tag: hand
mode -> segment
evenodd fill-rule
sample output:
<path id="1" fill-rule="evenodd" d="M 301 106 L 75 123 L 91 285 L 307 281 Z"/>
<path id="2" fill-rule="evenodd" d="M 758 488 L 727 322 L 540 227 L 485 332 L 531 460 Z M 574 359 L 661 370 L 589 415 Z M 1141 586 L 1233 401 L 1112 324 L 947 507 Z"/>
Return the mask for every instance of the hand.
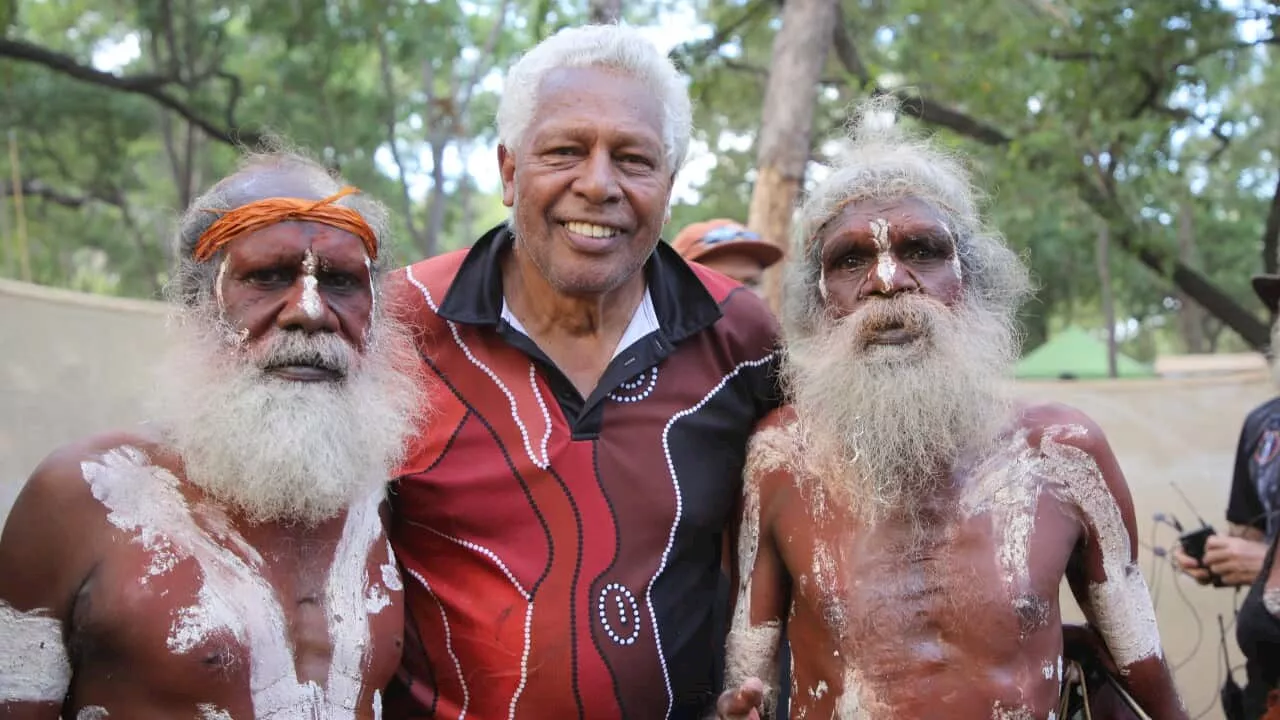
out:
<path id="1" fill-rule="evenodd" d="M 764 683 L 757 678 L 750 678 L 745 681 L 735 690 L 726 690 L 717 701 L 716 716 L 717 720 L 761 720 L 763 711 L 764 691 Z"/>
<path id="2" fill-rule="evenodd" d="M 1236 537 L 1213 535 L 1207 539 L 1203 561 L 1212 573 L 1218 575 L 1224 584 L 1231 586 L 1251 585 L 1261 570 L 1268 546 L 1262 542 Z"/>
<path id="3" fill-rule="evenodd" d="M 1211 581 L 1211 575 L 1209 569 L 1205 568 L 1195 559 L 1186 554 L 1180 544 L 1174 546 L 1172 554 L 1174 565 L 1185 574 L 1191 577 L 1198 583 L 1202 585 L 1208 585 Z"/>

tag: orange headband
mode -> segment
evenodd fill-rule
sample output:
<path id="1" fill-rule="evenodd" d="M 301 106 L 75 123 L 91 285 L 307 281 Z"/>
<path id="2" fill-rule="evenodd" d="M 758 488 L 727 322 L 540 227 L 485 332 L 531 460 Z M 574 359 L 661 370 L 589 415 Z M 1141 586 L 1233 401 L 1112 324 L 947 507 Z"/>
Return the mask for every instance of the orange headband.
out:
<path id="1" fill-rule="evenodd" d="M 211 209 L 207 212 L 222 213 L 221 217 L 201 234 L 194 251 L 194 258 L 203 263 L 234 239 L 276 223 L 287 221 L 301 221 L 322 223 L 351 233 L 361 239 L 371 260 L 377 258 L 377 239 L 372 229 L 361 215 L 353 209 L 333 204 L 338 199 L 360 191 L 348 185 L 337 193 L 318 201 L 279 197 L 267 198 L 230 210 Z"/>

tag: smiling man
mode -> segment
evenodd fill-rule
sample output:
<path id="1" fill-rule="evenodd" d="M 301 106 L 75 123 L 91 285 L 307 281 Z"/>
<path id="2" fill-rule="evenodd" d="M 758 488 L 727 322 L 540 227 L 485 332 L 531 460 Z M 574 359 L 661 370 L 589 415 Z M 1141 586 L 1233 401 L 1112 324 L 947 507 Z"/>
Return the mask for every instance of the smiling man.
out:
<path id="1" fill-rule="evenodd" d="M 275 152 L 249 157 L 242 168 L 196 200 L 183 218 L 178 240 L 179 269 L 172 283 L 178 339 L 161 368 L 155 424 L 89 438 L 54 452 L 34 473 L 15 503 L 0 540 L 0 716 L 11 718 L 379 718 L 382 690 L 399 663 L 403 629 L 402 584 L 384 531 L 385 477 L 402 456 L 403 442 L 426 409 L 412 344 L 378 304 L 385 212 L 302 157 Z"/>
<path id="2" fill-rule="evenodd" d="M 422 360 L 441 388 L 431 428 L 414 443 L 394 496 L 393 542 L 405 568 L 410 627 L 394 707 L 395 717 L 472 718 L 701 718 L 712 708 L 718 688 L 714 670 L 722 640 L 713 620 L 724 532 L 739 494 L 747 439 L 755 422 L 776 405 L 773 375 L 776 327 L 760 299 L 724 276 L 687 265 L 659 236 L 690 133 L 690 105 L 682 80 L 669 61 L 636 31 L 617 25 L 564 29 L 529 52 L 509 72 L 498 115 L 500 169 L 511 220 L 482 237 L 470 250 L 428 259 L 397 275 L 396 301 L 419 332 Z"/>
<path id="3" fill-rule="evenodd" d="M 858 122 L 847 158 L 810 194 L 801 210 L 801 246 L 789 263 L 782 321 L 787 350 L 783 374 L 793 403 L 764 422 L 749 451 L 740 538 L 740 586 L 726 659 L 730 686 L 720 703 L 721 718 L 772 717 L 776 645 L 785 629 L 793 652 L 790 717 L 890 720 L 945 717 L 1002 720 L 1066 718 L 1075 667 L 1066 648 L 1058 600 L 1064 576 L 1107 652 L 1089 671 L 1113 659 L 1118 686 L 1094 684 L 1096 700 L 1129 694 L 1153 719 L 1185 718 L 1162 654 L 1152 603 L 1136 561 L 1135 514 L 1124 478 L 1099 426 L 1071 407 L 1015 404 L 1006 378 L 1017 349 L 1013 315 L 1028 288 L 1024 268 L 999 235 L 983 224 L 968 174 L 955 159 L 884 121 L 895 109 L 887 100 L 870 104 Z"/>

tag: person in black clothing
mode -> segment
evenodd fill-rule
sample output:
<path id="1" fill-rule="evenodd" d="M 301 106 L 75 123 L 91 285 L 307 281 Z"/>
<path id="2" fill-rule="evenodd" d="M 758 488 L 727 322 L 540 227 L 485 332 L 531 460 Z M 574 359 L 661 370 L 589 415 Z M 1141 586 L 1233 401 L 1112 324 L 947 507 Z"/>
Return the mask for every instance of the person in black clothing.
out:
<path id="1" fill-rule="evenodd" d="M 1204 586 L 1217 579 L 1219 586 L 1238 587 L 1252 585 L 1259 576 L 1268 545 L 1280 529 L 1280 440 L 1280 397 L 1275 397 L 1254 409 L 1248 416 L 1242 429 L 1236 454 L 1231 491 L 1226 516 L 1229 526 L 1227 535 L 1213 535 L 1206 541 L 1203 563 L 1189 556 L 1180 545 L 1174 549 L 1174 561 L 1181 570 Z M 1253 278 L 1254 289 L 1274 316 L 1280 296 L 1280 275 L 1261 275 Z M 1272 326 L 1272 347 L 1276 346 L 1277 328 Z M 1277 365 L 1273 356 L 1272 365 L 1275 374 Z"/>
<path id="2" fill-rule="evenodd" d="M 1280 517 L 1275 513 L 1280 502 L 1280 426 L 1280 398 L 1275 398 L 1254 410 L 1246 421 L 1237 454 L 1235 479 L 1228 510 L 1228 519 L 1235 525 L 1245 525 L 1242 539 L 1267 548 L 1237 617 L 1236 639 L 1246 659 L 1247 684 L 1243 699 L 1243 719 L 1250 720 L 1280 715 L 1280 706 L 1268 712 L 1269 695 L 1280 686 L 1280 575 L 1274 565 Z M 1280 275 L 1265 275 L 1253 278 L 1254 288 L 1275 316 L 1280 297 Z M 1280 335 L 1280 323 L 1274 323 L 1271 337 L 1273 373 L 1277 368 L 1276 350 Z"/>
<path id="3" fill-rule="evenodd" d="M 1251 720 L 1261 719 L 1268 708 L 1268 695 L 1280 685 L 1280 574 L 1274 566 L 1276 544 L 1273 540 L 1260 573 L 1241 606 L 1237 617 L 1236 632 L 1237 641 L 1246 659 L 1246 671 L 1248 682 L 1244 694 L 1244 719 Z"/>

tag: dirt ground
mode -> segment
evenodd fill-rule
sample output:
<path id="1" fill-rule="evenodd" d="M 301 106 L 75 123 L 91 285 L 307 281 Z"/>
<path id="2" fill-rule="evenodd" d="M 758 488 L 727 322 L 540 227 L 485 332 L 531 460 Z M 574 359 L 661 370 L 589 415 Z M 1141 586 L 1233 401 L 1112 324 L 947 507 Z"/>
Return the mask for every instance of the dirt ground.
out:
<path id="1" fill-rule="evenodd" d="M 1171 573 L 1167 562 L 1155 556 L 1153 548 L 1169 549 L 1177 533 L 1151 520 L 1155 513 L 1172 513 L 1186 525 L 1194 525 L 1193 512 L 1170 486 L 1176 482 L 1206 521 L 1221 528 L 1238 432 L 1247 411 L 1275 393 L 1263 372 L 1246 371 L 1205 378 L 1076 383 L 1060 382 L 1021 384 L 1024 397 L 1068 403 L 1084 410 L 1105 429 L 1132 487 L 1139 518 L 1143 566 L 1153 593 L 1166 652 L 1193 717 L 1221 718 L 1215 697 L 1223 674 L 1218 627 L 1219 614 L 1227 625 L 1233 665 L 1240 663 L 1231 626 L 1235 597 L 1234 591 L 1200 587 Z M 0 521 L 4 518 L 24 479 L 43 457 L 59 445 L 92 432 L 137 423 L 145 416 L 138 399 L 149 382 L 148 363 L 163 345 L 163 308 L 159 304 L 105 299 L 0 280 L 0 428 Z M 1071 619 L 1074 602 L 1064 592 L 1063 605 Z"/>

